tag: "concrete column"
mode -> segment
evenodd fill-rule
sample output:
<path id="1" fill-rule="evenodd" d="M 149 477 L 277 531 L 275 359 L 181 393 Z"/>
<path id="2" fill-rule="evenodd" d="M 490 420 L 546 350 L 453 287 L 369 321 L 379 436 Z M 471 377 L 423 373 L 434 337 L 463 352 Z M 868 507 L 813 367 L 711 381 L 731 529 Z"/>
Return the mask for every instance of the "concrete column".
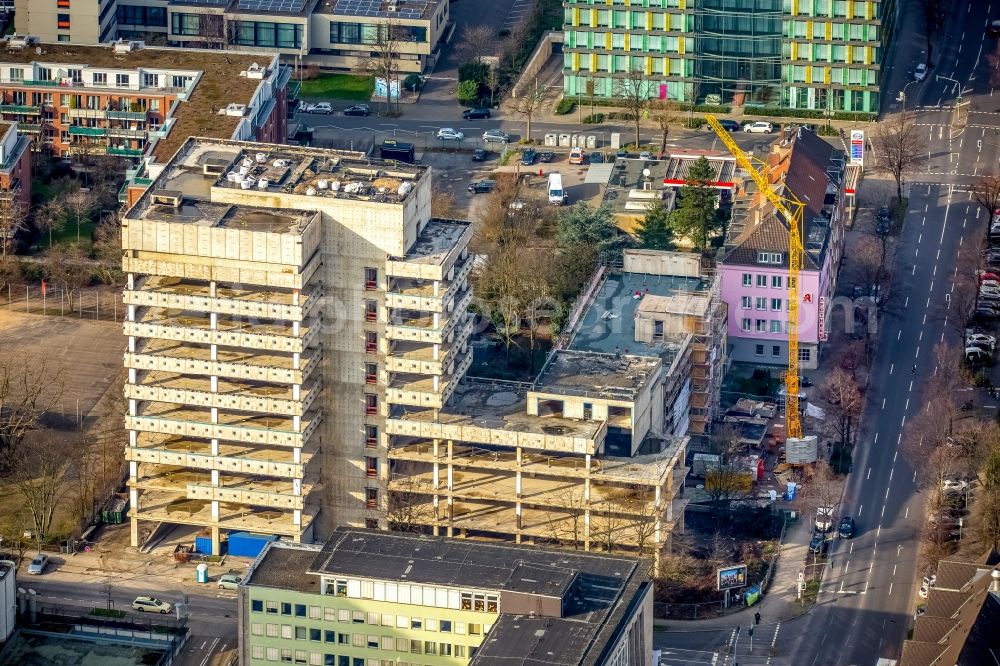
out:
<path id="1" fill-rule="evenodd" d="M 293 321 L 292 324 L 292 331 L 294 336 L 298 337 L 300 334 L 300 327 L 301 325 L 299 321 Z"/>
<path id="2" fill-rule="evenodd" d="M 433 328 L 436 330 L 440 328 L 440 317 L 441 319 L 440 313 L 435 312 L 432 317 L 433 323 Z"/>
<path id="3" fill-rule="evenodd" d="M 134 368 L 128 368 L 128 383 L 133 384 L 137 384 L 137 370 Z"/>
<path id="4" fill-rule="evenodd" d="M 302 511 L 299 509 L 294 509 L 293 512 L 293 525 L 297 526 L 301 526 L 302 518 Z M 296 537 L 296 541 L 299 539 Z"/>
<path id="5" fill-rule="evenodd" d="M 433 351 L 433 355 L 432 357 L 434 361 L 439 361 L 441 354 L 441 345 L 436 343 L 432 346 Z"/>
<path id="6" fill-rule="evenodd" d="M 292 384 L 292 396 L 293 400 L 301 400 L 301 384 Z"/>
<path id="7" fill-rule="evenodd" d="M 136 306 L 133 304 L 129 304 L 127 307 L 127 317 L 128 321 L 133 322 L 136 320 L 135 314 L 135 310 Z"/>
<path id="8" fill-rule="evenodd" d="M 434 375 L 432 379 L 434 393 L 440 391 L 440 376 L 436 375 Z"/>
<path id="9" fill-rule="evenodd" d="M 440 288 L 441 282 L 437 280 L 433 280 L 433 293 L 434 297 L 439 297 L 440 295 Z"/>
<path id="10" fill-rule="evenodd" d="M 212 526 L 211 530 L 212 546 L 212 555 L 221 555 L 221 539 L 220 528 L 217 526 Z"/>
<path id="11" fill-rule="evenodd" d="M 132 273 L 128 273 L 126 277 L 127 281 L 126 289 L 130 290 L 134 290 L 135 286 L 135 275 Z"/>
<path id="12" fill-rule="evenodd" d="M 220 505 L 219 501 L 215 500 L 211 502 L 211 515 L 213 521 L 219 521 L 219 513 Z"/>
<path id="13" fill-rule="evenodd" d="M 218 346 L 213 343 L 210 347 L 210 361 L 216 361 L 218 360 L 217 356 Z"/>
<path id="14" fill-rule="evenodd" d="M 218 408 L 216 407 L 212 407 L 211 410 L 211 423 L 216 424 L 220 423 L 219 422 L 218 417 Z"/>
<path id="15" fill-rule="evenodd" d="M 214 457 L 219 455 L 219 441 L 217 438 L 213 438 L 210 443 L 211 449 L 211 453 Z"/>
<path id="16" fill-rule="evenodd" d="M 210 315 L 210 327 L 213 331 L 218 329 L 218 313 L 212 312 Z"/>
<path id="17" fill-rule="evenodd" d="M 133 430 L 128 431 L 129 437 L 129 445 L 133 447 L 137 446 L 137 442 L 138 432 Z"/>
<path id="18" fill-rule="evenodd" d="M 301 431 L 301 416 L 297 415 L 293 415 L 293 431 L 297 433 Z"/>
<path id="19" fill-rule="evenodd" d="M 297 478 L 293 480 L 293 485 L 292 494 L 295 496 L 302 496 L 302 480 Z"/>
<path id="20" fill-rule="evenodd" d="M 136 352 L 136 336 L 128 336 L 128 348 L 129 352 L 134 353 Z"/>
<path id="21" fill-rule="evenodd" d="M 292 293 L 292 304 L 296 306 L 301 305 L 301 295 L 300 291 L 296 289 Z"/>
<path id="22" fill-rule="evenodd" d="M 130 520 L 130 545 L 133 547 L 140 547 L 138 532 L 138 519 L 133 516 Z M 131 512 L 136 510 L 135 504 L 132 504 Z"/>
<path id="23" fill-rule="evenodd" d="M 138 476 L 137 468 L 138 469 L 138 461 L 129 461 L 129 465 L 130 477 L 135 480 Z"/>
<path id="24" fill-rule="evenodd" d="M 219 470 L 211 470 L 211 485 L 218 487 L 220 484 L 220 474 Z"/>
<path id="25" fill-rule="evenodd" d="M 296 351 L 293 355 L 293 369 L 297 370 L 301 370 L 301 354 Z"/>
<path id="26" fill-rule="evenodd" d="M 137 400 L 133 399 L 129 399 L 128 404 L 128 409 L 129 415 L 133 417 L 137 416 Z"/>
<path id="27" fill-rule="evenodd" d="M 210 390 L 213 394 L 218 392 L 218 377 L 214 375 L 210 377 Z"/>
<path id="28" fill-rule="evenodd" d="M 302 460 L 302 449 L 299 447 L 295 447 L 292 449 L 293 457 L 293 462 L 297 464 L 301 464 Z"/>
<path id="29" fill-rule="evenodd" d="M 213 298 L 217 297 L 217 284 L 215 280 L 209 282 L 209 295 Z"/>

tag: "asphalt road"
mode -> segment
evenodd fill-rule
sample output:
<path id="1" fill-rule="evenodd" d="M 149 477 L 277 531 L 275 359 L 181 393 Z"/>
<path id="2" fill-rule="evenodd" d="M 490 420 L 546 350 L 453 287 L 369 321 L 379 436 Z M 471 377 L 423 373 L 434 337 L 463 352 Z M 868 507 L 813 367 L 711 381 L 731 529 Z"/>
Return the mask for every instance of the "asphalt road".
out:
<path id="1" fill-rule="evenodd" d="M 949 315 L 948 295 L 953 287 L 956 255 L 962 243 L 979 241 L 987 219 L 967 189 L 981 174 L 996 173 L 1000 158 L 1000 91 L 993 88 L 1000 80 L 985 58 L 998 44 L 984 33 L 989 10 L 985 3 L 958 3 L 952 10 L 927 80 L 906 87 L 908 110 L 915 112 L 917 125 L 926 130 L 927 162 L 906 178 L 910 206 L 893 267 L 894 292 L 899 294 L 898 308 L 882 322 L 863 421 L 866 425 L 845 491 L 841 514 L 855 516 L 860 532 L 854 540 L 837 540 L 831 549 L 829 568 L 814 611 L 782 625 L 762 625 L 756 628 L 752 650 L 745 630 L 656 634 L 656 643 L 665 647 L 662 664 L 788 664 L 816 666 L 871 666 L 879 656 L 898 658 L 915 609 L 920 576 L 918 543 L 925 507 L 910 461 L 901 453 L 907 425 L 924 405 L 921 390 L 934 371 L 933 348 L 939 341 L 961 344 Z M 890 100 L 907 82 L 914 63 L 897 62 L 896 73 L 889 82 Z M 969 106 L 956 111 L 959 94 Z M 878 144 L 872 157 L 877 164 Z M 902 111 L 901 101 L 891 106 Z"/>

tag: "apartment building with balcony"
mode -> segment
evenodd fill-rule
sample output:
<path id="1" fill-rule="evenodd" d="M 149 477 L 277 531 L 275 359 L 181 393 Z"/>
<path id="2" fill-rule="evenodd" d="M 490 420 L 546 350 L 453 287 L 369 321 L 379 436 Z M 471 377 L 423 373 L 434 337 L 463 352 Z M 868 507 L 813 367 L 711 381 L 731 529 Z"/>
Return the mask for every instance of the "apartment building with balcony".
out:
<path id="1" fill-rule="evenodd" d="M 390 403 L 439 405 L 470 362 L 469 349 L 469 223 L 430 218 L 430 173 L 426 168 L 367 159 L 360 153 L 190 138 L 161 170 L 123 219 L 128 384 L 127 388 L 132 539 L 139 542 L 139 522 L 187 524 L 210 528 L 217 550 L 223 531 L 245 531 L 280 535 L 306 542 L 341 525 L 384 527 L 387 503 L 383 480 L 388 471 L 384 422 Z"/>
<path id="2" fill-rule="evenodd" d="M 846 228 L 845 161 L 843 153 L 808 130 L 802 129 L 774 142 L 766 159 L 766 176 L 780 196 L 794 195 L 804 204 L 802 240 L 805 252 L 799 280 L 799 364 L 804 369 L 818 368 L 820 348 L 828 337 L 829 317 L 837 284 L 839 267 L 844 250 Z M 732 360 L 746 363 L 787 365 L 788 342 L 788 273 L 789 227 L 749 178 L 734 198 L 733 219 L 728 229 L 720 270 L 723 299 L 729 308 L 729 338 Z"/>
<path id="3" fill-rule="evenodd" d="M 775 106 L 833 112 L 878 112 L 882 65 L 892 52 L 900 3 L 895 0 L 643 0 L 564 0 L 564 94 L 568 97 L 612 97 L 620 93 L 628 71 L 642 71 L 649 97 L 673 101 L 744 106 Z"/>
<path id="4" fill-rule="evenodd" d="M 92 2 L 61 0 L 19 0 L 15 23 L 18 32 L 40 36 L 43 41 L 94 44 L 122 39 L 146 41 L 151 44 L 188 48 L 229 49 L 279 55 L 287 61 L 330 69 L 360 69 L 369 58 L 376 44 L 386 39 L 389 24 L 397 47 L 399 72 L 423 72 L 450 24 L 448 0 L 288 0 L 279 3 L 272 0 L 101 0 L 99 12 Z M 101 20 L 100 28 L 96 27 L 97 13 Z"/>
<path id="5" fill-rule="evenodd" d="M 321 666 L 427 666 L 529 663 L 545 666 L 651 665 L 652 661 L 652 587 L 647 560 L 416 535 L 339 528 L 323 547 L 273 543 L 256 559 L 240 587 L 238 610 L 240 664 L 257 666 L 280 661 Z"/>
<path id="6" fill-rule="evenodd" d="M 0 121 L 17 122 L 21 130 L 32 137 L 34 150 L 58 156 L 77 154 L 106 154 L 130 158 L 151 157 L 154 163 L 165 163 L 186 138 L 192 135 L 280 143 L 287 139 L 286 90 L 291 71 L 279 65 L 277 55 L 208 52 L 201 50 L 149 48 L 139 41 L 98 46 L 77 46 L 39 42 L 35 37 L 13 36 L 0 53 Z"/>
<path id="7" fill-rule="evenodd" d="M 0 122 L 0 229 L 4 235 L 0 240 L 8 250 L 15 239 L 16 232 L 23 226 L 23 221 L 30 209 L 32 193 L 32 180 L 30 144 L 29 138 L 19 132 L 16 123 Z"/>

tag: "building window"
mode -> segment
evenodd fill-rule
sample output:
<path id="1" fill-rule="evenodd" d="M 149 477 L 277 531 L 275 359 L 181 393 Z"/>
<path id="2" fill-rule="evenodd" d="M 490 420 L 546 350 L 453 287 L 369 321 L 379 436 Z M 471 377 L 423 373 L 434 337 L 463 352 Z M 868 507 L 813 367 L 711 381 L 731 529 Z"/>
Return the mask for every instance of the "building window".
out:
<path id="1" fill-rule="evenodd" d="M 742 286 L 752 286 L 753 283 L 752 279 L 752 275 L 749 273 L 742 273 Z"/>
<path id="2" fill-rule="evenodd" d="M 811 361 L 811 348 L 800 348 L 798 351 L 799 362 L 807 362 Z"/>
<path id="3" fill-rule="evenodd" d="M 378 349 L 378 339 L 377 332 L 371 331 L 366 331 L 365 335 L 366 337 L 366 345 L 365 350 L 369 353 L 377 353 Z"/>
<path id="4" fill-rule="evenodd" d="M 120 88 L 126 88 L 130 86 L 130 74 L 122 74 L 120 73 L 115 75 L 116 77 L 116 86 Z"/>
<path id="5" fill-rule="evenodd" d="M 322 618 L 322 609 L 318 606 L 309 606 L 309 618 L 317 620 Z"/>
<path id="6" fill-rule="evenodd" d="M 107 74 L 103 72 L 95 72 L 92 77 L 92 84 L 96 86 L 107 86 Z"/>
<path id="7" fill-rule="evenodd" d="M 378 379 L 378 368 L 377 364 L 373 363 L 365 363 L 365 382 L 368 384 L 376 384 Z"/>
<path id="8" fill-rule="evenodd" d="M 281 638 L 286 639 L 292 639 L 293 633 L 293 627 L 290 625 L 281 625 Z"/>
<path id="9" fill-rule="evenodd" d="M 749 296 L 742 296 L 741 299 L 741 305 L 742 309 L 751 309 L 752 305 L 752 298 Z"/>
<path id="10" fill-rule="evenodd" d="M 307 628 L 302 626 L 295 626 L 295 640 L 306 640 L 307 636 Z"/>
<path id="11" fill-rule="evenodd" d="M 370 478 L 378 476 L 378 457 L 365 456 L 366 475 Z"/>
<path id="12" fill-rule="evenodd" d="M 376 447 L 378 444 L 378 428 L 374 425 L 365 425 L 365 445 L 369 448 Z"/>
<path id="13" fill-rule="evenodd" d="M 279 657 L 279 652 L 278 648 L 269 647 L 265 650 L 267 655 L 266 657 L 268 661 L 278 661 Z"/>
<path id="14" fill-rule="evenodd" d="M 782 288 L 783 284 L 783 280 L 782 276 L 774 275 L 771 279 L 771 288 Z"/>
<path id="15" fill-rule="evenodd" d="M 755 355 L 758 356 L 763 356 L 764 354 L 764 345 L 763 345 L 757 344 L 759 345 L 755 345 Z"/>
<path id="16" fill-rule="evenodd" d="M 411 618 L 410 627 L 413 630 L 422 630 L 422 618 Z"/>
<path id="17" fill-rule="evenodd" d="M 58 29 L 70 29 L 70 14 L 59 13 L 57 16 L 57 25 Z"/>
<path id="18" fill-rule="evenodd" d="M 237 45 L 248 46 L 295 49 L 300 48 L 302 41 L 302 25 L 295 23 L 280 23 L 256 21 L 234 21 L 232 42 Z"/>
<path id="19" fill-rule="evenodd" d="M 287 602 L 281 602 L 281 615 L 292 615 L 292 604 Z"/>
<path id="20" fill-rule="evenodd" d="M 251 608 L 252 612 L 263 612 L 263 601 L 255 599 L 251 601 Z"/>
<path id="21" fill-rule="evenodd" d="M 304 604 L 295 604 L 295 616 L 305 618 L 307 613 L 307 606 Z"/>
<path id="22" fill-rule="evenodd" d="M 266 601 L 266 612 L 270 614 L 278 614 L 278 606 L 276 601 Z"/>
<path id="23" fill-rule="evenodd" d="M 377 289 L 378 276 L 378 272 L 376 268 L 365 267 L 364 271 L 365 289 L 368 290 L 372 290 Z"/>
<path id="24" fill-rule="evenodd" d="M 65 42 L 67 43 L 72 41 L 71 35 L 67 34 L 58 34 L 57 37 L 57 41 L 60 42 Z"/>
<path id="25" fill-rule="evenodd" d="M 378 636 L 368 635 L 367 638 L 367 647 L 370 649 L 379 649 L 380 642 Z"/>
<path id="26" fill-rule="evenodd" d="M 767 331 L 767 320 L 761 319 L 756 319 L 755 322 L 755 328 L 756 332 L 762 333 Z"/>
<path id="27" fill-rule="evenodd" d="M 371 509 L 378 509 L 378 492 L 377 488 L 372 488 L 368 487 L 370 488 L 365 488 L 365 494 L 366 508 Z"/>
<path id="28" fill-rule="evenodd" d="M 200 36 L 201 18 L 200 14 L 178 13 L 170 13 L 171 24 L 170 31 L 172 35 L 189 36 Z"/>
<path id="29" fill-rule="evenodd" d="M 251 623 L 251 635 L 256 636 L 264 636 L 264 623 L 258 623 L 254 622 L 256 623 Z"/>
<path id="30" fill-rule="evenodd" d="M 776 298 L 771 298 L 771 311 L 782 311 L 782 299 Z"/>
<path id="31" fill-rule="evenodd" d="M 756 310 L 767 310 L 767 299 L 763 297 L 756 297 Z"/>
<path id="32" fill-rule="evenodd" d="M 365 411 L 366 415 L 378 415 L 378 396 L 374 394 L 366 394 L 365 397 L 366 404 Z"/>
<path id="33" fill-rule="evenodd" d="M 771 320 L 770 325 L 770 332 L 780 334 L 782 331 L 782 322 L 779 320 Z"/>
<path id="34" fill-rule="evenodd" d="M 324 643 L 336 643 L 336 632 L 331 630 L 324 630 Z"/>
<path id="35" fill-rule="evenodd" d="M 253 645 L 251 650 L 251 654 L 252 658 L 257 659 L 264 659 L 265 654 L 265 650 L 264 646 L 258 645 Z"/>
<path id="36" fill-rule="evenodd" d="M 775 357 L 779 357 L 781 354 L 781 349 L 779 345 L 773 345 L 772 348 L 772 356 Z"/>
<path id="37" fill-rule="evenodd" d="M 281 648 L 281 661 L 284 663 L 292 663 L 292 650 L 289 648 Z"/>
<path id="38" fill-rule="evenodd" d="M 378 316 L 378 302 L 370 299 L 365 299 L 365 321 L 376 321 Z"/>
<path id="39" fill-rule="evenodd" d="M 452 633 L 452 622 L 448 620 L 440 620 L 440 631 L 443 633 Z"/>
<path id="40" fill-rule="evenodd" d="M 767 275 L 759 274 L 761 275 L 757 275 L 756 283 L 757 287 L 767 287 Z"/>
<path id="41" fill-rule="evenodd" d="M 158 87 L 159 83 L 159 75 L 154 73 L 143 73 L 143 86 L 148 87 Z"/>
<path id="42" fill-rule="evenodd" d="M 279 625 L 275 623 L 266 623 L 266 635 L 269 637 L 277 637 L 279 634 Z"/>
<path id="43" fill-rule="evenodd" d="M 745 332 L 751 331 L 751 318 L 743 318 L 741 321 L 741 330 Z"/>

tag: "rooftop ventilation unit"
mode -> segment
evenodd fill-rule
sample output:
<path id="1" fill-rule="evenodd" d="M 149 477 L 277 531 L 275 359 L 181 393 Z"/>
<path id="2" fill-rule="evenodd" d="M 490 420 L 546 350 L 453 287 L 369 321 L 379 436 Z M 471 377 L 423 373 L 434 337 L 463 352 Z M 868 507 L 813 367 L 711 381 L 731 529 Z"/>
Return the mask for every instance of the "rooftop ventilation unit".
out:
<path id="1" fill-rule="evenodd" d="M 122 55 L 141 50 L 144 46 L 144 42 L 136 40 L 126 40 L 120 39 L 113 43 L 113 52 L 117 55 Z"/>
<path id="2" fill-rule="evenodd" d="M 241 76 L 249 79 L 262 80 L 265 76 L 267 71 L 266 67 L 264 67 L 255 62 L 254 61 L 245 71 L 241 72 Z"/>
<path id="3" fill-rule="evenodd" d="M 19 51 L 24 49 L 38 42 L 38 38 L 30 35 L 20 35 L 14 33 L 8 38 L 7 45 L 8 50 Z"/>
<path id="4" fill-rule="evenodd" d="M 183 196 L 182 192 L 175 190 L 157 190 L 151 193 L 151 203 L 154 205 L 165 205 L 177 208 L 181 206 Z"/>
<path id="5" fill-rule="evenodd" d="M 217 177 L 222 175 L 230 163 L 228 161 L 220 159 L 210 158 L 203 165 L 203 175 L 208 176 L 213 176 Z"/>
<path id="6" fill-rule="evenodd" d="M 231 103 L 219 111 L 219 115 L 223 115 L 237 117 L 242 117 L 246 111 L 246 104 Z"/>

